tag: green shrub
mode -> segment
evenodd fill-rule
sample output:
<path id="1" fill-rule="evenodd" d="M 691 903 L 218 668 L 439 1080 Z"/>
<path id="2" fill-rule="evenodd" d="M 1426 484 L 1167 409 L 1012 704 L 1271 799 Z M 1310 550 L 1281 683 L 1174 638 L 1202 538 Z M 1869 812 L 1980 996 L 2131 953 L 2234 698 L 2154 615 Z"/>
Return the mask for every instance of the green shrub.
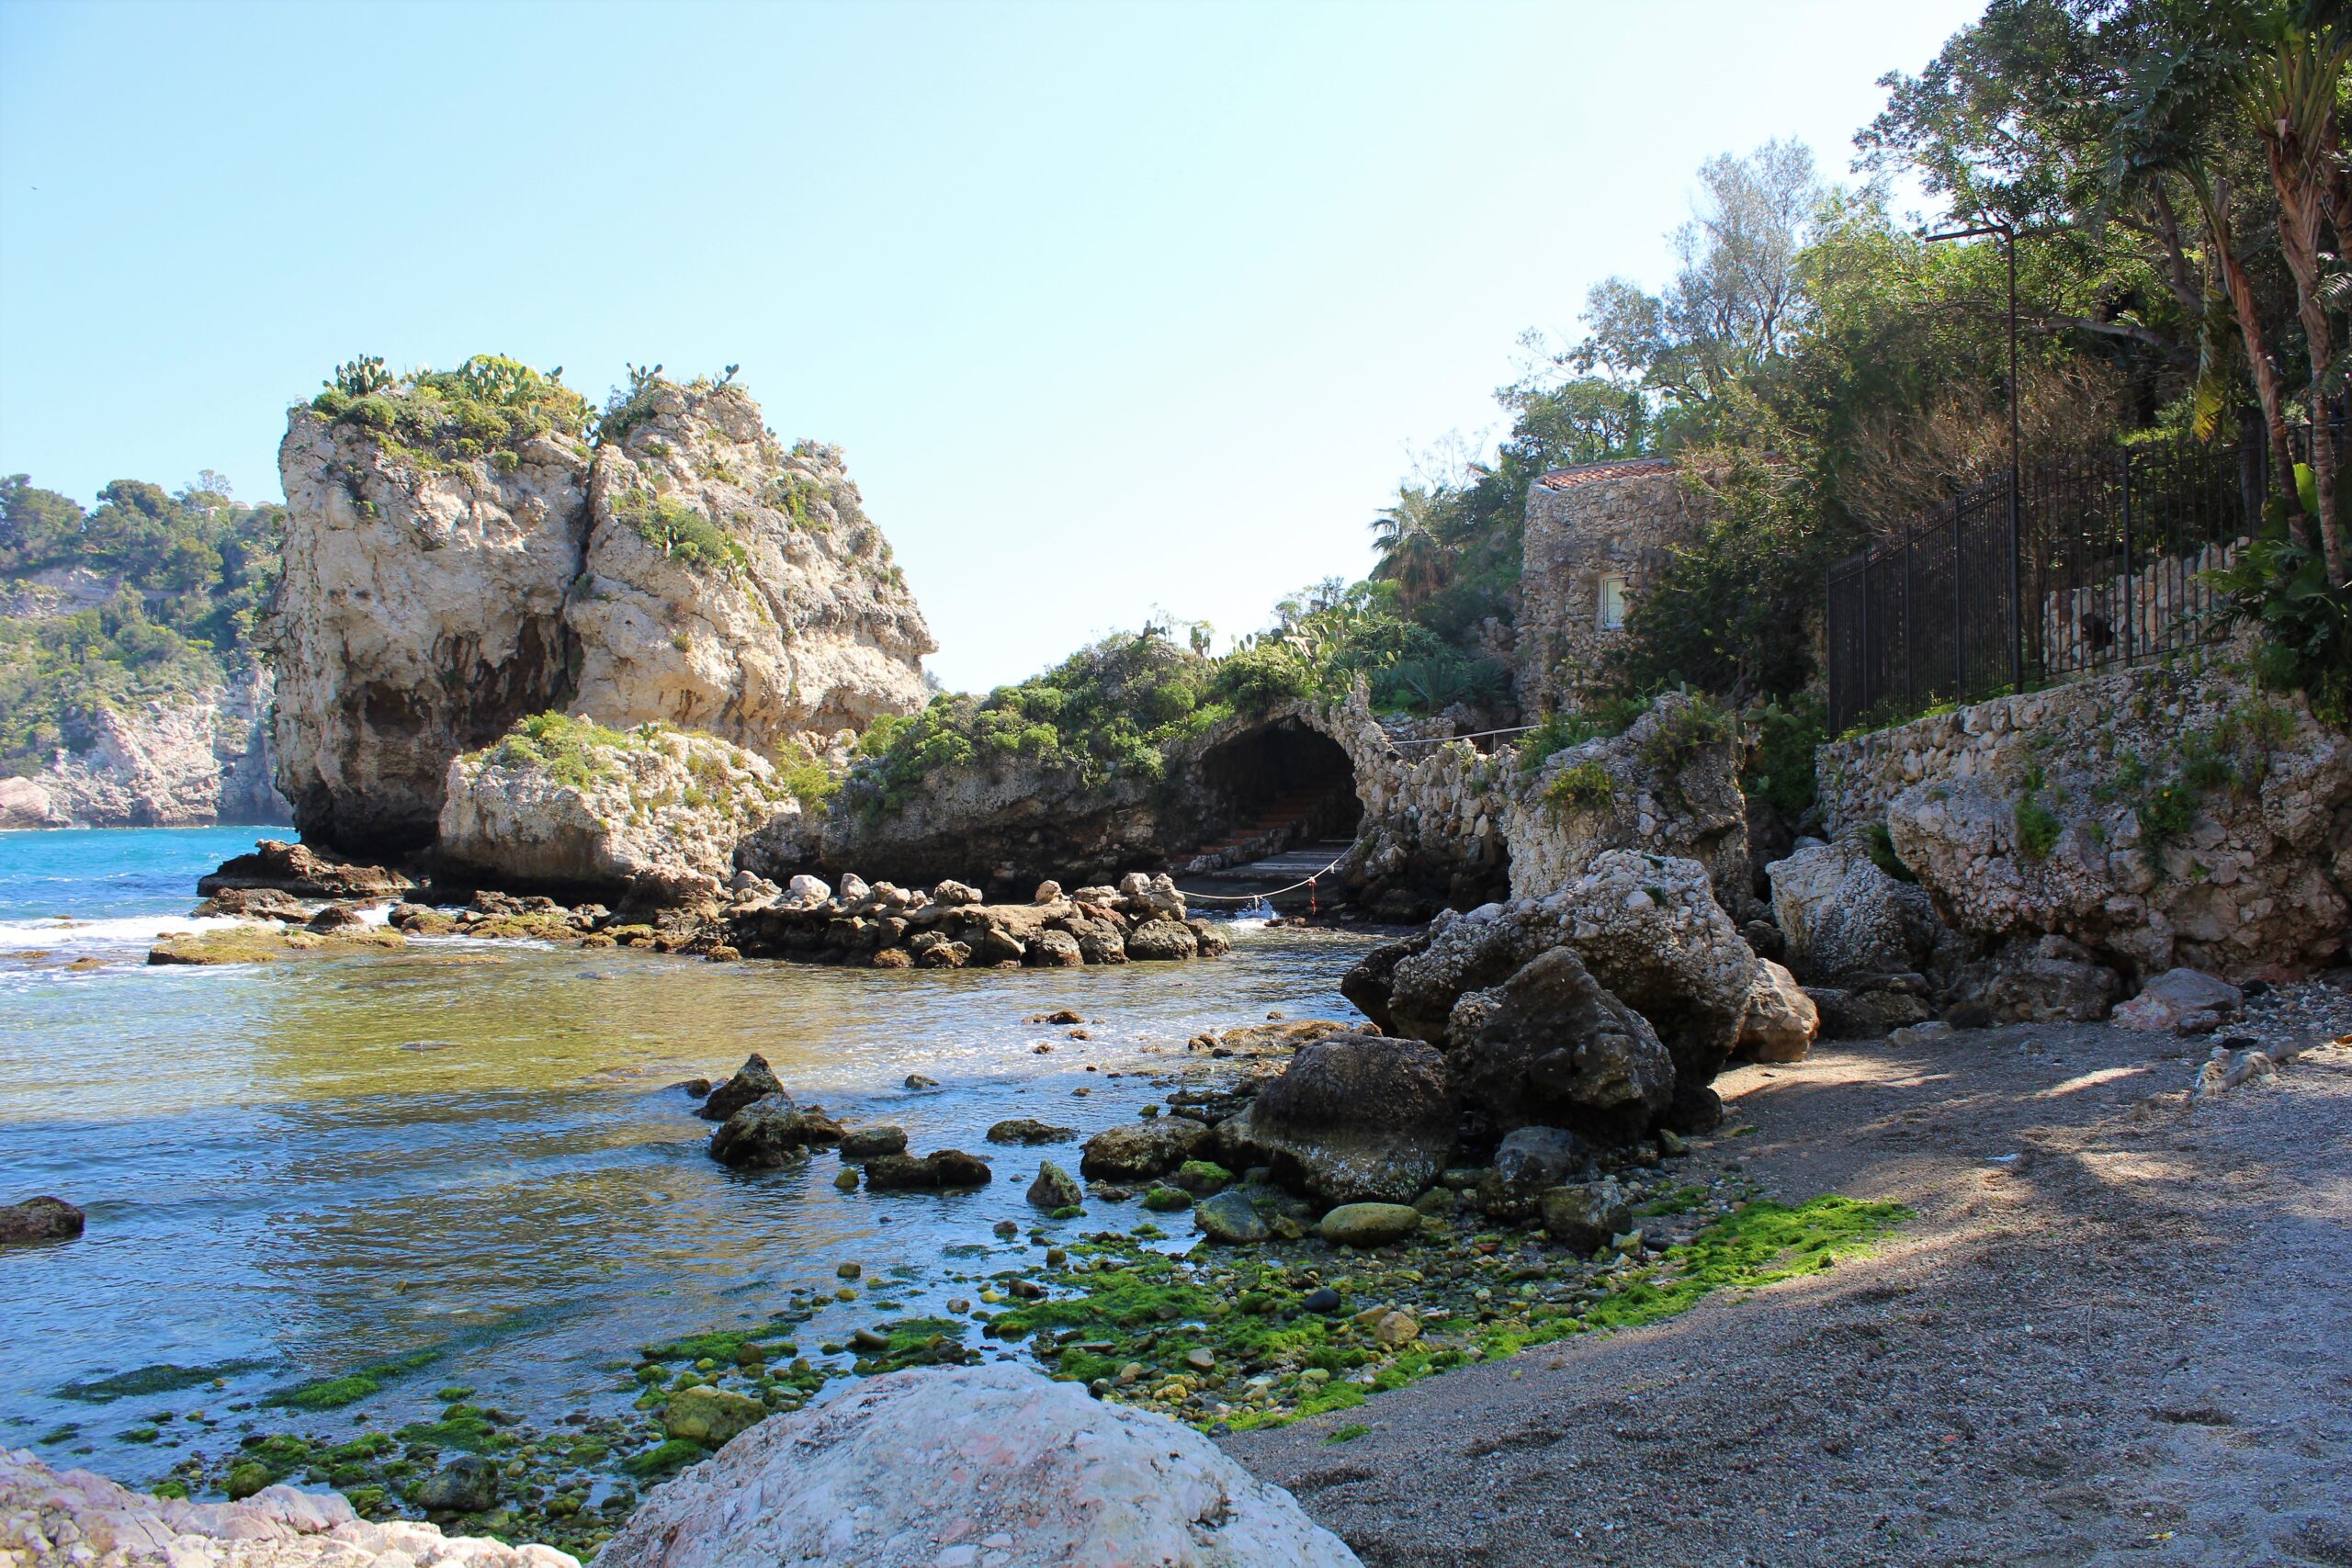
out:
<path id="1" fill-rule="evenodd" d="M 2228 567 L 2202 574 L 2202 580 L 2222 592 L 2226 616 L 2233 625 L 2256 626 L 2261 638 L 2254 663 L 2257 681 L 2268 690 L 2301 692 L 2316 718 L 2338 729 L 2352 728 L 2352 587 L 2330 585 L 2323 558 L 2287 535 L 2284 518 L 2275 507 L 2263 536 L 2249 543 Z"/>
<path id="2" fill-rule="evenodd" d="M 1818 748 L 1826 741 L 1826 705 L 1815 693 L 1800 693 L 1786 703 L 1770 703 L 1755 712 L 1751 742 L 1742 780 L 1743 790 L 1765 799 L 1792 820 L 1813 805 L 1816 795 L 1815 758 Z"/>
<path id="3" fill-rule="evenodd" d="M 1588 759 L 1566 769 L 1544 784 L 1541 797 L 1556 812 L 1600 809 L 1614 804 L 1618 795 L 1617 785 L 1599 761 Z"/>
<path id="4" fill-rule="evenodd" d="M 613 503 L 614 516 L 662 554 L 695 570 L 737 576 L 747 570 L 750 558 L 741 543 L 692 506 L 672 496 L 659 496 L 641 487 L 627 491 Z"/>
<path id="5" fill-rule="evenodd" d="M 2046 859 L 2054 848 L 2061 830 L 2060 821 L 2033 794 L 2027 794 L 2015 803 L 2013 816 L 2019 852 L 2026 860 L 2038 863 Z"/>
<path id="6" fill-rule="evenodd" d="M 586 432 L 587 400 L 560 382 L 560 370 L 544 373 L 506 356 L 482 354 L 448 371 L 420 370 L 404 378 L 391 375 L 379 358 L 368 356 L 341 366 L 309 406 L 327 418 L 371 431 L 396 456 L 430 469 L 502 451 L 511 454 L 527 441 L 551 433 L 577 437 Z"/>
<path id="7" fill-rule="evenodd" d="M 1893 843 L 1890 830 L 1883 822 L 1872 822 L 1864 828 L 1862 836 L 1866 852 L 1871 861 L 1889 875 L 1903 883 L 1917 884 L 1917 874 L 1901 859 Z"/>

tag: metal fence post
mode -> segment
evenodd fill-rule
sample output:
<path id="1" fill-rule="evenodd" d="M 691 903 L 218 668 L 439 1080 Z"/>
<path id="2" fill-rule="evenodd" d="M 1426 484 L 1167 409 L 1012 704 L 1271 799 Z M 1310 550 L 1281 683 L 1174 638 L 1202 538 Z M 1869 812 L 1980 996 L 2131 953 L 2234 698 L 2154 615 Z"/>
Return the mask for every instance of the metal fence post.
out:
<path id="1" fill-rule="evenodd" d="M 2120 451 L 2122 569 L 2123 663 L 2128 666 L 2134 661 L 2138 600 L 2134 577 L 2131 461 L 2129 448 Z"/>
<path id="2" fill-rule="evenodd" d="M 1962 506 L 1957 502 L 1952 505 L 1951 537 L 1954 673 L 1953 701 L 1964 700 L 1968 694 L 1965 666 L 1965 632 L 1963 590 L 1964 567 L 1962 550 Z"/>
<path id="3" fill-rule="evenodd" d="M 1914 677 L 1914 649 L 1912 617 L 1912 597 L 1913 560 L 1915 536 L 1907 528 L 1903 536 L 1902 553 L 1903 573 L 1903 653 L 1904 684 L 1906 705 L 1916 702 L 1916 682 Z"/>

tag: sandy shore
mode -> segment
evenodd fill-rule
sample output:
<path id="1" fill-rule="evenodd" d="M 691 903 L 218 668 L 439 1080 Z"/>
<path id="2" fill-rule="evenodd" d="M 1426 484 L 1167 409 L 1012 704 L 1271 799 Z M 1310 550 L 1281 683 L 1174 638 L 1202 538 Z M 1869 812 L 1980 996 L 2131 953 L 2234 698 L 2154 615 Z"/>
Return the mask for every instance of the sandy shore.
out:
<path id="1" fill-rule="evenodd" d="M 1804 1065 L 1741 1067 L 1719 1082 L 1734 1114 L 1692 1163 L 1711 1171 L 1738 1166 L 1770 1194 L 1795 1202 L 1826 1190 L 1910 1204 L 1918 1218 L 1870 1258 L 1736 1300 L 1717 1297 L 1664 1325 L 1563 1343 L 1425 1382 L 1352 1411 L 1223 1440 L 1257 1474 L 1283 1484 L 1373 1564 L 2352 1564 L 2352 1048 L 2318 1049 L 2278 1078 L 2191 1103 L 2184 1093 L 2211 1044 L 2097 1025 L 2007 1027 L 1905 1049 L 1883 1042 L 1825 1046 Z M 2301 998 L 2268 998 L 2243 1032 L 2267 1040 L 2347 1027 L 2352 997 L 2301 987 Z"/>

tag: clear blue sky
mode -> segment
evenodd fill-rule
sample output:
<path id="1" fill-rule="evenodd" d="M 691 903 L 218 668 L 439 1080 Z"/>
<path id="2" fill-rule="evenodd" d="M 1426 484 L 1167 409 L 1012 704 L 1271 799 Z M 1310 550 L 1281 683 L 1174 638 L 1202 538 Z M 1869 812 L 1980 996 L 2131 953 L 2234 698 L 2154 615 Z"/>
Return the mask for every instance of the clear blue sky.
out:
<path id="1" fill-rule="evenodd" d="M 1091 637 L 1164 611 L 1247 631 L 1286 590 L 1369 565 L 1366 526 L 1416 453 L 1452 431 L 1487 431 L 1522 328 L 1571 332 L 1587 287 L 1614 271 L 1657 282 L 1702 158 L 1793 134 L 1839 174 L 1888 68 L 1916 70 L 1979 8 L 1976 0 L 1508 5 L 75 5 L 0 0 L 0 468 L 85 500 L 116 476 L 177 483 L 216 468 L 248 499 L 273 497 L 284 409 L 355 353 L 439 367 L 489 350 L 551 366 L 599 398 L 633 360 L 691 375 L 735 363 L 781 434 L 841 442 L 943 645 L 932 666 L 952 685 L 975 689 L 1032 673 Z"/>

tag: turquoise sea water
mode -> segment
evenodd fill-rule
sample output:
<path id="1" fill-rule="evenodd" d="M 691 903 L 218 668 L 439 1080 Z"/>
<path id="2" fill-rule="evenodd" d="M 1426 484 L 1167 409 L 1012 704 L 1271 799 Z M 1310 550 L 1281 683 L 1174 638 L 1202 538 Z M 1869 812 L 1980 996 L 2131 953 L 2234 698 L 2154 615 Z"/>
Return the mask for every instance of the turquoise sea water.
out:
<path id="1" fill-rule="evenodd" d="M 395 1424 L 437 1409 L 434 1390 L 460 1382 L 535 1421 L 621 1407 L 610 1368 L 655 1339 L 766 1319 L 794 1285 L 833 1291 L 838 1262 L 861 1261 L 872 1290 L 808 1326 L 808 1342 L 940 1307 L 948 1247 L 967 1270 L 1026 1254 L 992 1233 L 998 1220 L 1040 1223 L 1022 1197 L 1042 1156 L 1075 1167 L 1075 1145 L 1006 1149 L 983 1140 L 991 1122 L 1023 1115 L 1097 1132 L 1164 1095 L 1191 1035 L 1268 1015 L 1351 1017 L 1335 985 L 1366 939 L 1241 926 L 1227 960 L 1069 971 L 864 971 L 440 940 L 393 951 L 223 968 L 146 967 L 144 951 L 159 931 L 186 928 L 197 876 L 260 837 L 253 829 L 0 834 L 0 1201 L 51 1192 L 83 1205 L 90 1226 L 81 1240 L 0 1252 L 0 1441 L 134 1482 L 156 1477 L 193 1451 L 217 1456 L 268 1411 L 240 1410 L 295 1383 L 401 1354 L 433 1353 L 416 1375 L 332 1420 Z M 740 1175 L 716 1166 L 678 1079 L 725 1075 L 755 1050 L 790 1088 L 848 1121 L 898 1121 L 918 1152 L 954 1145 L 990 1156 L 997 1181 L 967 1195 L 840 1193 L 831 1155 L 778 1171 Z M 190 1370 L 187 1387 L 93 1399 L 104 1381 L 166 1367 Z M 1065 1005 L 1087 1015 L 1089 1040 L 1023 1020 Z M 1133 1204 L 1102 1206 L 1068 1228 L 1132 1225 L 1147 1217 Z M 936 1091 L 903 1088 L 910 1071 L 941 1080 Z"/>

